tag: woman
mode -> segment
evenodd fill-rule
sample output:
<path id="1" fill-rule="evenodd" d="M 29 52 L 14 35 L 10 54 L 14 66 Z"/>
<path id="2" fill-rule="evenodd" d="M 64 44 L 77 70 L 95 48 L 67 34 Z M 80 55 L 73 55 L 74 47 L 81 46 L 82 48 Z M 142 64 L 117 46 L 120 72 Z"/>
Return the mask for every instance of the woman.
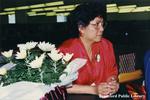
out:
<path id="1" fill-rule="evenodd" d="M 69 52 L 74 54 L 73 59 L 76 58 L 83 58 L 87 59 L 87 61 L 86 65 L 82 67 L 79 71 L 78 79 L 74 82 L 72 87 L 67 89 L 68 94 L 69 93 L 80 94 L 93 94 L 98 95 L 101 97 L 107 97 L 117 92 L 119 87 L 119 85 L 117 81 L 117 76 L 118 72 L 117 70 L 117 66 L 112 45 L 110 41 L 102 37 L 105 25 L 106 17 L 106 9 L 105 5 L 96 2 L 89 2 L 91 3 L 87 3 L 79 5 L 76 9 L 72 11 L 68 18 L 69 27 L 71 35 L 72 36 L 76 36 L 76 38 L 72 38 L 64 42 L 59 48 L 61 52 Z"/>

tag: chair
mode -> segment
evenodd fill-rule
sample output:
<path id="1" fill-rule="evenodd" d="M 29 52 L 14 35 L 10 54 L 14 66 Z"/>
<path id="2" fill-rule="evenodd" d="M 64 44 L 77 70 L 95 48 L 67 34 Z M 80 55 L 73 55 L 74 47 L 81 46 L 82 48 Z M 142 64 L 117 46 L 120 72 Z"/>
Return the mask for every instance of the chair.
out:
<path id="1" fill-rule="evenodd" d="M 134 100 L 146 100 L 146 95 L 144 86 L 142 86 L 140 78 L 141 80 L 143 76 L 142 70 L 140 69 L 137 70 L 135 67 L 136 67 L 136 55 L 133 51 L 132 53 L 123 54 L 119 55 L 119 74 L 118 79 L 119 77 L 119 83 L 124 84 L 124 85 L 126 88 L 129 94 L 133 96 L 130 97 Z"/>
<path id="2" fill-rule="evenodd" d="M 135 59 L 136 61 L 135 57 L 136 59 L 136 54 L 134 53 L 127 53 L 129 54 L 125 54 L 119 55 L 119 73 L 120 73 L 118 77 L 119 78 L 119 82 L 122 83 L 131 81 L 139 79 L 142 77 L 142 71 L 140 69 L 138 70 L 135 69 L 135 61 L 136 63 Z"/>

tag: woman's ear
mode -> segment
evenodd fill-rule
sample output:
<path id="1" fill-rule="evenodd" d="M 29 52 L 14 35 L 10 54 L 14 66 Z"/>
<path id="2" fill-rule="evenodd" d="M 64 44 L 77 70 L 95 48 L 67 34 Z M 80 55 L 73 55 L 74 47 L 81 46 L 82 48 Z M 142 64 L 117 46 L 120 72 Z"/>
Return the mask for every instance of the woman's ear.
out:
<path id="1" fill-rule="evenodd" d="M 84 32 L 84 28 L 83 25 L 79 25 L 78 28 L 78 29 L 80 33 L 81 36 Z"/>

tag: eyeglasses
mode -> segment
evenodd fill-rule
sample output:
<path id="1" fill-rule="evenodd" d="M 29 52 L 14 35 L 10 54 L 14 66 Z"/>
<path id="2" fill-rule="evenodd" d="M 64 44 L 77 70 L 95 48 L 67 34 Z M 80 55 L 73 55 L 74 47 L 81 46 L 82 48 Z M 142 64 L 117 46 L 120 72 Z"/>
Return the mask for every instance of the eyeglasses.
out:
<path id="1" fill-rule="evenodd" d="M 99 28 L 100 24 L 103 28 L 106 28 L 107 24 L 106 22 L 100 21 L 102 22 L 94 23 L 88 23 L 91 25 L 95 27 L 96 29 Z"/>

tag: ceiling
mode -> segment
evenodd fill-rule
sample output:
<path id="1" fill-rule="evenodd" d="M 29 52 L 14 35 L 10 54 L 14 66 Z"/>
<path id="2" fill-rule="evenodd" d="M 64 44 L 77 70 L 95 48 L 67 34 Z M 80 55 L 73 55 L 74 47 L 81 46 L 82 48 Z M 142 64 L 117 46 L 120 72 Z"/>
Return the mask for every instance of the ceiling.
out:
<path id="1" fill-rule="evenodd" d="M 103 0 L 107 5 L 110 4 L 115 4 L 115 6 L 117 9 L 117 11 L 108 12 L 108 20 L 150 20 L 150 0 Z M 8 15 L 8 12 L 10 12 L 9 14 L 17 13 L 17 14 L 21 11 L 22 11 L 27 14 L 28 14 L 29 18 L 31 16 L 37 16 L 39 17 L 47 15 L 48 12 L 52 12 L 54 10 L 46 11 L 45 12 L 45 8 L 49 7 L 49 6 L 39 7 L 32 8 L 31 6 L 39 4 L 44 4 L 54 2 L 61 1 L 59 0 L 0 0 L 0 17 L 2 17 Z M 87 2 L 92 0 L 62 0 L 63 4 L 54 6 L 51 6 L 52 7 L 59 7 L 67 5 L 72 5 L 79 4 L 83 2 Z M 126 6 L 128 5 L 135 5 L 132 9 L 132 11 L 126 11 L 122 13 L 118 12 L 120 11 L 120 6 Z M 19 10 L 13 10 L 7 11 L 7 8 L 12 8 L 21 7 L 23 6 L 27 6 L 30 8 Z M 72 10 L 67 10 L 69 11 L 55 11 L 56 13 L 54 14 L 58 14 L 62 12 L 65 13 L 70 11 Z M 36 14 L 34 14 L 32 10 L 36 9 L 42 10 L 40 11 L 36 11 Z M 138 9 L 141 11 L 137 12 L 132 12 L 135 10 L 136 10 Z M 141 10 L 144 6 L 148 7 L 147 8 L 143 10 Z M 113 10 L 108 8 L 107 6 L 107 10 Z M 7 12 L 7 14 L 2 14 L 5 12 Z M 54 16 L 50 14 L 49 14 L 49 16 Z M 30 15 L 30 12 L 33 14 Z M 58 15 L 54 15 L 55 17 Z M 61 7 L 59 10 L 62 9 Z M 43 10 L 44 8 L 44 12 Z M 69 14 L 65 14 L 67 15 Z"/>
<path id="2" fill-rule="evenodd" d="M 19 6 L 33 4 L 43 3 L 48 2 L 52 2 L 61 1 L 59 0 L 0 0 L 1 6 L 2 7 L 6 7 Z M 120 5 L 132 4 L 136 4 L 144 6 L 142 5 L 150 5 L 150 1 L 148 0 L 103 0 L 104 2 L 109 3 L 116 3 Z M 63 0 L 65 4 L 79 3 L 81 2 L 94 1 L 92 0 Z"/>

